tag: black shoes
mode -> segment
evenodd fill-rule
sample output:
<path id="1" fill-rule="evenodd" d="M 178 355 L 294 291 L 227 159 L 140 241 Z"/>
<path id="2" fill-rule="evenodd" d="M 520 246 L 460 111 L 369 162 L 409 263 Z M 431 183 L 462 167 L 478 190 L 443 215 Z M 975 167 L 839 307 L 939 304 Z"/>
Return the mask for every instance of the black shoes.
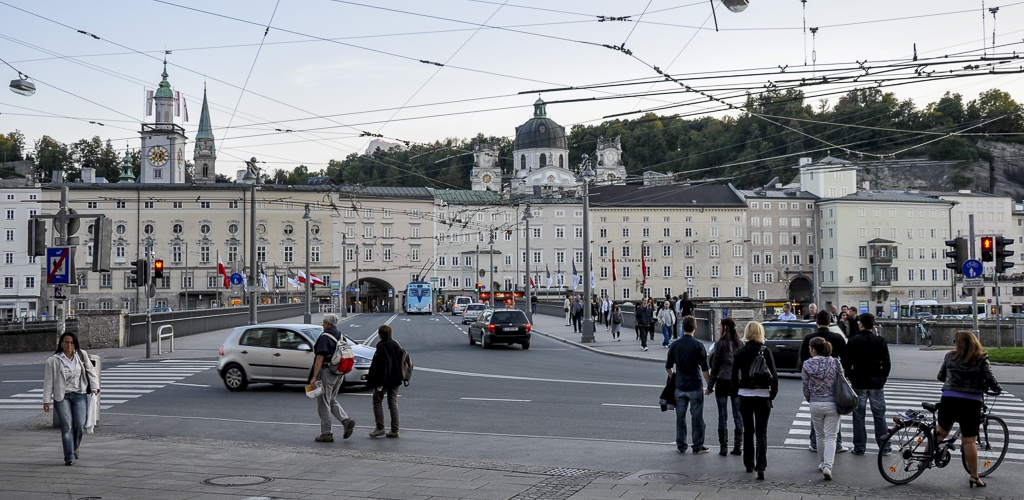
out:
<path id="1" fill-rule="evenodd" d="M 66 460 L 65 463 L 66 466 L 70 466 L 73 465 L 73 461 L 69 460 Z"/>
<path id="2" fill-rule="evenodd" d="M 762 481 L 765 479 L 764 471 L 757 471 L 757 480 Z"/>
<path id="3" fill-rule="evenodd" d="M 348 439 L 352 434 L 354 430 L 355 424 L 354 420 L 350 419 L 346 419 L 343 423 L 344 431 L 343 435 L 343 439 Z"/>

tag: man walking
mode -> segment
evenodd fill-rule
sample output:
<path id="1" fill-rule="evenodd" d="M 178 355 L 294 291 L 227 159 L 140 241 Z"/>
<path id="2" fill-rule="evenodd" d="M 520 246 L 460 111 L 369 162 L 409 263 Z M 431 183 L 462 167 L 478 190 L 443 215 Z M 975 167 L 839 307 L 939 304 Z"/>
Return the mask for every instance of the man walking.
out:
<path id="1" fill-rule="evenodd" d="M 337 395 L 344 380 L 344 374 L 333 375 L 328 365 L 337 347 L 337 342 L 347 342 L 337 327 L 339 319 L 335 314 L 328 313 L 324 315 L 322 322 L 323 332 L 317 339 L 314 348 L 315 359 L 310 374 L 310 385 L 315 385 L 318 380 L 322 386 L 322 394 L 316 398 L 318 414 L 320 419 L 321 433 L 314 441 L 321 442 L 333 442 L 331 415 L 335 417 L 342 423 L 344 430 L 343 439 L 350 437 L 355 427 L 355 422 L 350 418 L 337 400 Z"/>
<path id="2" fill-rule="evenodd" d="M 610 303 L 607 297 L 603 297 L 600 308 L 601 313 L 600 316 L 600 321 L 604 323 L 606 327 L 606 331 L 610 331 L 611 327 L 611 322 L 609 321 L 610 313 Z"/>
<path id="3" fill-rule="evenodd" d="M 870 401 L 876 443 L 881 447 L 886 437 L 887 425 L 885 417 L 886 405 L 884 397 L 884 386 L 891 369 L 891 362 L 888 346 L 884 337 L 874 334 L 875 318 L 870 312 L 859 315 L 860 330 L 851 336 L 842 358 L 842 362 L 848 378 L 859 398 L 859 403 L 853 414 L 853 454 L 863 455 L 866 451 L 867 438 L 865 421 L 867 401 Z M 883 451 L 884 455 L 891 453 L 891 448 Z"/>
<path id="4" fill-rule="evenodd" d="M 572 322 L 574 330 L 574 333 L 582 333 L 582 326 L 584 311 L 582 301 L 579 296 L 575 296 L 573 301 L 571 315 L 572 313 Z"/>
<path id="5" fill-rule="evenodd" d="M 792 313 L 791 306 L 788 302 L 783 305 L 783 312 L 778 317 L 778 321 L 792 321 L 797 319 L 796 315 Z"/>
<path id="6" fill-rule="evenodd" d="M 706 350 L 703 344 L 693 337 L 696 327 L 696 319 L 692 316 L 688 316 L 683 319 L 683 336 L 674 342 L 669 349 L 666 364 L 666 370 L 670 377 L 675 372 L 676 424 L 676 439 L 677 451 L 684 454 L 687 450 L 687 435 L 686 414 L 688 406 L 691 417 L 692 437 L 691 449 L 694 454 L 706 453 L 709 449 L 704 446 L 705 424 L 703 416 L 704 382 L 710 384 L 710 374 Z M 669 305 L 668 313 L 673 314 Z"/>
<path id="7" fill-rule="evenodd" d="M 818 328 L 816 332 L 806 335 L 802 342 L 800 354 L 800 363 L 802 367 L 804 361 L 811 358 L 809 346 L 810 340 L 816 337 L 822 337 L 832 345 L 832 352 L 830 356 L 841 360 L 845 354 L 846 340 L 841 334 L 833 332 L 829 329 L 831 318 L 831 314 L 825 310 L 817 312 L 815 319 Z M 817 437 L 813 427 L 810 432 L 809 443 L 809 449 L 813 452 L 817 453 Z M 839 453 L 850 451 L 850 449 L 842 445 L 841 429 L 836 438 L 836 452 Z"/>
<path id="8" fill-rule="evenodd" d="M 571 295 L 568 295 L 565 299 L 563 306 L 566 320 L 566 326 L 571 326 L 571 308 L 572 304 Z"/>
<path id="9" fill-rule="evenodd" d="M 648 350 L 647 343 L 647 338 L 649 326 L 648 325 L 652 316 L 652 314 L 645 300 L 636 304 L 635 317 L 635 328 L 637 336 L 641 343 L 641 348 L 644 352 Z"/>
<path id="10" fill-rule="evenodd" d="M 372 399 L 372 405 L 375 421 L 375 429 L 369 433 L 369 437 L 379 437 L 385 435 L 390 438 L 400 438 L 399 429 L 398 391 L 402 384 L 402 347 L 393 338 L 393 332 L 391 327 L 387 325 L 381 325 L 378 329 L 378 336 L 380 340 L 377 344 L 367 376 L 367 386 L 374 388 Z M 385 432 L 385 421 L 383 409 L 383 402 L 386 395 L 391 422 L 390 432 Z"/>
<path id="11" fill-rule="evenodd" d="M 808 314 L 804 315 L 803 319 L 808 320 L 815 320 L 817 317 L 817 308 L 816 304 L 812 303 L 808 305 Z"/>

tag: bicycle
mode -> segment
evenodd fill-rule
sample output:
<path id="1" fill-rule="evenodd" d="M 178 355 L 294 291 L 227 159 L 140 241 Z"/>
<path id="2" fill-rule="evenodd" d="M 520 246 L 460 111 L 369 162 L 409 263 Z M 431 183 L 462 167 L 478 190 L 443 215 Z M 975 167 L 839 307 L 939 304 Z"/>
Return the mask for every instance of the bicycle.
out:
<path id="1" fill-rule="evenodd" d="M 928 330 L 925 321 L 921 320 L 917 326 L 918 333 L 922 343 L 929 347 L 933 346 L 934 339 Z"/>
<path id="2" fill-rule="evenodd" d="M 898 413 L 893 420 L 895 426 L 890 429 L 880 448 L 877 462 L 879 471 L 885 480 L 893 484 L 906 484 L 917 478 L 927 469 L 932 467 L 943 468 L 951 462 L 951 452 L 957 449 L 956 441 L 961 437 L 960 428 L 939 442 L 936 437 L 936 419 L 937 403 L 922 403 L 922 408 L 931 413 L 930 417 L 923 412 L 912 410 Z M 1009 433 L 1006 423 L 999 417 L 991 414 L 991 408 L 999 394 L 990 392 L 985 395 L 976 445 L 978 452 L 978 477 L 985 477 L 997 469 L 1005 457 L 1009 442 Z M 964 469 L 970 472 L 965 453 L 961 453 L 961 459 Z M 885 449 L 892 449 L 891 453 L 886 454 Z"/>

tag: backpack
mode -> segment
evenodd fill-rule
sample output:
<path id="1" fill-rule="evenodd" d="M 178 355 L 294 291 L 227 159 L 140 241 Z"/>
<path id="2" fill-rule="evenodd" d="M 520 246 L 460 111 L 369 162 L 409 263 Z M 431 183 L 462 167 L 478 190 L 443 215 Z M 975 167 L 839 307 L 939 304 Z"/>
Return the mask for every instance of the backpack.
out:
<path id="1" fill-rule="evenodd" d="M 401 351 L 401 367 L 402 383 L 406 386 L 408 386 L 410 382 L 414 366 L 408 353 L 403 349 Z"/>
<path id="2" fill-rule="evenodd" d="M 764 356 L 765 347 L 761 346 L 758 354 L 753 360 L 748 370 L 748 375 L 754 388 L 759 389 L 766 389 L 770 388 L 773 381 L 773 377 Z"/>
<path id="3" fill-rule="evenodd" d="M 621 324 L 622 322 L 622 318 L 621 311 L 616 311 L 612 313 L 612 322 L 615 324 Z"/>
<path id="4" fill-rule="evenodd" d="M 322 333 L 336 342 L 336 348 L 328 364 L 328 367 L 332 374 L 339 375 L 346 374 L 352 371 L 354 364 L 354 353 L 351 346 L 345 340 L 342 334 L 340 340 L 328 333 Z"/>

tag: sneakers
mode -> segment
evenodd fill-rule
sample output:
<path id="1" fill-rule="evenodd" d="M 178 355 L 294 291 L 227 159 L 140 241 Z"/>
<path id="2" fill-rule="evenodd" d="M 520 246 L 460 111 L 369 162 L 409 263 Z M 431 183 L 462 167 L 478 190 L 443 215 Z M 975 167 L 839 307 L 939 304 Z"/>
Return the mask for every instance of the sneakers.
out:
<path id="1" fill-rule="evenodd" d="M 380 437 L 385 435 L 385 430 L 383 429 L 376 429 L 372 431 L 369 434 L 370 437 Z"/>
<path id="2" fill-rule="evenodd" d="M 354 430 L 355 424 L 354 420 L 350 419 L 346 419 L 343 423 L 344 431 L 343 435 L 343 439 L 348 439 L 352 434 Z"/>
<path id="3" fill-rule="evenodd" d="M 832 473 L 832 469 L 830 468 L 824 468 L 822 471 L 824 479 L 827 480 L 831 481 L 833 478 Z"/>
<path id="4" fill-rule="evenodd" d="M 648 351 L 648 347 L 642 347 L 643 352 L 644 351 Z"/>
<path id="5" fill-rule="evenodd" d="M 860 451 L 853 449 L 855 450 L 851 450 L 851 453 L 852 455 L 861 456 L 865 455 L 866 452 L 864 451 Z"/>
<path id="6" fill-rule="evenodd" d="M 757 480 L 761 481 L 765 480 L 765 476 L 764 471 L 757 471 Z"/>
<path id="7" fill-rule="evenodd" d="M 680 453 L 686 453 L 687 449 L 684 447 L 677 447 L 677 452 Z"/>
<path id="8" fill-rule="evenodd" d="M 851 451 L 851 448 L 843 446 L 840 446 L 836 448 L 836 453 L 843 453 Z"/>
<path id="9" fill-rule="evenodd" d="M 322 434 L 314 439 L 317 442 L 333 442 L 334 440 L 333 435 L 331 434 Z"/>
<path id="10" fill-rule="evenodd" d="M 892 454 L 892 450 L 890 449 L 888 450 L 884 450 L 882 453 L 883 456 L 889 456 Z M 77 458 L 77 455 L 76 456 Z"/>
<path id="11" fill-rule="evenodd" d="M 815 453 L 817 453 L 817 448 L 813 446 L 808 446 L 809 451 Z"/>
<path id="12" fill-rule="evenodd" d="M 694 448 L 692 452 L 694 454 L 701 454 L 708 453 L 709 449 L 704 446 L 702 446 L 698 448 Z"/>
<path id="13" fill-rule="evenodd" d="M 386 433 L 386 437 L 391 438 L 399 438 L 400 436 L 398 431 L 391 431 Z"/>

